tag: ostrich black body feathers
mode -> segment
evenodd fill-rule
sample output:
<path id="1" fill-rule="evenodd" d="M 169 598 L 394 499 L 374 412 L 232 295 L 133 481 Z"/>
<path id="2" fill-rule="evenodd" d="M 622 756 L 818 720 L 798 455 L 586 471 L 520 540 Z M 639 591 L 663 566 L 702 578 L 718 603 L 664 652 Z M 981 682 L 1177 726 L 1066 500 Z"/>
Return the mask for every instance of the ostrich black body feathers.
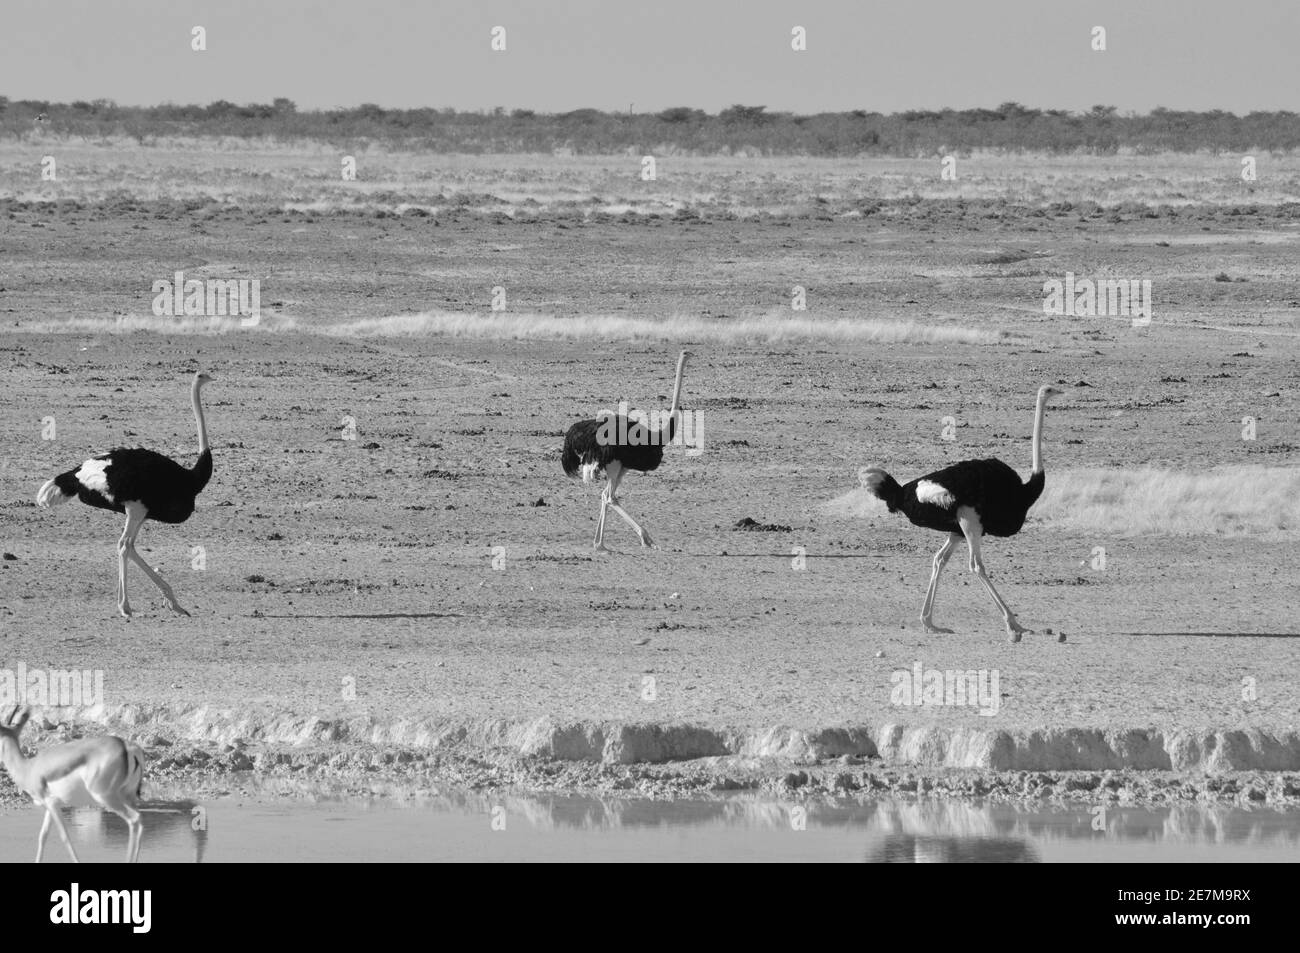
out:
<path id="1" fill-rule="evenodd" d="M 979 517 L 984 534 L 1002 537 L 1013 536 L 1021 530 L 1028 510 L 1043 492 L 1045 478 L 1042 471 L 1035 473 L 1024 483 L 1013 468 L 998 459 L 961 461 L 900 486 L 892 476 L 886 475 L 871 491 L 886 503 L 890 512 L 901 512 L 915 525 L 946 533 L 961 533 L 956 512 L 963 507 L 971 507 Z"/>
<path id="2" fill-rule="evenodd" d="M 57 476 L 53 482 L 65 497 L 75 496 L 87 505 L 123 513 L 127 502 L 141 502 L 148 510 L 148 519 L 169 524 L 185 522 L 195 511 L 195 498 L 210 480 L 213 469 L 211 450 L 203 450 L 193 468 L 187 468 L 166 456 L 145 448 L 119 448 L 96 456 L 78 467 Z"/>
<path id="3" fill-rule="evenodd" d="M 610 417 L 597 420 L 586 420 L 573 424 L 566 433 L 561 458 L 562 467 L 568 476 L 577 476 L 584 466 L 594 466 L 594 472 L 603 472 L 610 462 L 618 461 L 624 468 L 643 472 L 651 472 L 659 467 L 663 459 L 665 445 L 673 439 L 675 417 L 671 419 L 664 431 L 657 432 L 651 431 L 641 423 L 625 417 Z"/>

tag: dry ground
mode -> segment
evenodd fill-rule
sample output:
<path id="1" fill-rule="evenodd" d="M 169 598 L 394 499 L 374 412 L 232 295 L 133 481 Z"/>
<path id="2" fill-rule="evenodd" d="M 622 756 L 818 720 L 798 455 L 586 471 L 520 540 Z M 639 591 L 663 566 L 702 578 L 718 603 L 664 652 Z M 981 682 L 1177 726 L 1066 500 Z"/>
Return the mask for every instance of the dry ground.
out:
<path id="1" fill-rule="evenodd" d="M 6 664 L 105 669 L 107 701 L 404 721 L 489 718 L 628 719 L 747 727 L 959 723 L 977 727 L 1295 727 L 1300 704 L 1294 531 L 1166 536 L 1094 533 L 1031 520 L 1020 537 L 985 547 L 992 578 L 1035 635 L 1008 645 L 989 601 L 955 558 L 939 589 L 937 619 L 957 634 L 925 635 L 916 618 L 936 537 L 880 512 L 848 519 L 830 503 L 855 490 L 858 467 L 881 463 L 903 479 L 966 457 L 998 455 L 1027 473 L 1033 392 L 1042 381 L 1067 385 L 1046 423 L 1047 474 L 1093 467 L 1294 466 L 1300 457 L 1299 220 L 1293 206 L 1187 207 L 1160 217 L 1037 211 L 994 202 L 900 204 L 877 214 L 727 220 L 545 215 L 526 222 L 468 208 L 425 217 L 287 213 L 265 206 L 182 205 L 144 198 L 118 204 L 0 205 L 1 526 L 0 605 Z M 730 318 L 780 312 L 794 284 L 807 286 L 812 315 L 995 329 L 1003 338 L 993 345 L 741 340 L 490 340 L 443 336 L 327 337 L 303 329 L 438 309 L 485 313 L 491 287 L 504 285 L 517 312 Z M 46 513 L 31 502 L 39 482 L 105 447 L 139 443 L 188 459 L 195 453 L 186 373 L 202 365 L 217 376 L 207 393 L 217 472 L 185 527 L 146 526 L 141 551 L 170 578 L 193 618 L 173 617 L 139 573 L 132 575 L 134 621 L 116 617 L 113 594 L 118 517 L 76 505 Z M 598 489 L 565 479 L 557 460 L 564 427 L 624 397 L 641 408 L 664 405 L 677 346 L 693 348 L 685 405 L 704 419 L 705 453 L 672 452 L 659 472 L 628 477 L 622 498 L 662 547 L 645 553 L 612 517 L 608 557 L 591 553 Z M 191 277 L 259 276 L 269 321 L 293 319 L 299 330 L 113 334 L 114 316 L 147 314 L 150 282 L 182 269 Z M 1067 272 L 1153 278 L 1157 310 L 1153 325 L 1042 315 L 1042 281 Z M 1003 699 L 994 719 L 967 709 L 901 709 L 890 704 L 890 673 L 919 661 L 931 669 L 998 669 Z M 69 317 L 104 319 L 103 332 L 43 333 Z M 737 532 L 745 516 L 789 532 Z M 1258 418 L 1258 440 L 1240 439 L 1245 415 Z M 940 417 L 957 419 L 957 440 L 942 441 Z M 357 419 L 357 440 L 340 439 L 343 416 Z M 57 440 L 41 440 L 43 417 L 56 419 Z M 1243 702 L 1243 678 L 1254 678 L 1258 699 Z M 1097 546 L 1108 551 L 1105 571 L 1089 563 Z M 794 547 L 806 548 L 806 570 L 793 569 Z M 642 698 L 645 676 L 655 678 L 656 700 Z M 207 568 L 190 568 L 199 545 Z"/>

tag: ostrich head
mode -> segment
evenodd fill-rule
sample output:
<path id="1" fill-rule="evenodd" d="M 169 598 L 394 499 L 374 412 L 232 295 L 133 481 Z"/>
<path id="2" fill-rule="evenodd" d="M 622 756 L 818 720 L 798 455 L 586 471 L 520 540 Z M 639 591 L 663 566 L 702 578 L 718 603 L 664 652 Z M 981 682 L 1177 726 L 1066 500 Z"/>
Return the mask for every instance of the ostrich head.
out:
<path id="1" fill-rule="evenodd" d="M 205 371 L 198 371 L 194 377 L 194 382 L 195 386 L 202 386 L 212 381 L 213 378 Z"/>
<path id="2" fill-rule="evenodd" d="M 1062 395 L 1064 391 L 1052 385 L 1044 385 L 1038 389 L 1038 398 L 1045 401 L 1050 398 Z"/>

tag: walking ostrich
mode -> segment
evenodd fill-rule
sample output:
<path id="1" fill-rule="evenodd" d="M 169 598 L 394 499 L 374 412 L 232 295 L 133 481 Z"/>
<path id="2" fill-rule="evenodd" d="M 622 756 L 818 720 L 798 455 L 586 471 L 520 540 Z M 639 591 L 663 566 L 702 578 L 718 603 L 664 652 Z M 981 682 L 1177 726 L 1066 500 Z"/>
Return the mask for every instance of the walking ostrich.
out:
<path id="1" fill-rule="evenodd" d="M 861 479 L 869 491 L 887 504 L 889 512 L 901 511 L 915 525 L 950 534 L 933 559 L 930 579 L 920 617 L 928 633 L 949 633 L 953 631 L 933 625 L 932 615 L 938 579 L 956 544 L 964 538 L 969 549 L 969 569 L 979 578 L 1001 612 L 1011 641 L 1019 642 L 1023 633 L 1033 632 L 1021 626 L 989 580 L 981 554 L 980 542 L 983 535 L 1010 537 L 1020 532 L 1028 510 L 1042 493 L 1045 481 L 1041 451 L 1041 433 L 1046 403 L 1050 398 L 1063 392 L 1046 384 L 1038 390 L 1032 438 L 1032 474 L 1024 484 L 1014 469 L 997 459 L 962 461 L 901 486 L 881 468 L 866 468 Z"/>
<path id="2" fill-rule="evenodd" d="M 565 473 L 572 478 L 580 472 L 584 482 L 590 482 L 602 471 L 607 481 L 601 495 L 601 503 L 594 543 L 597 552 L 606 552 L 603 542 L 607 510 L 611 509 L 627 522 L 637 534 L 643 547 L 654 546 L 651 537 L 619 504 L 617 497 L 618 486 L 627 469 L 650 473 L 662 463 L 664 448 L 674 439 L 679 421 L 679 406 L 684 368 L 690 353 L 684 350 L 680 353 L 667 423 L 660 431 L 652 432 L 639 422 L 617 415 L 575 423 L 567 430 L 561 461 Z"/>
<path id="3" fill-rule="evenodd" d="M 188 469 L 162 454 L 143 448 L 120 448 L 91 458 L 76 468 L 47 481 L 38 492 L 36 501 L 41 507 L 51 508 L 77 497 L 85 504 L 126 514 L 126 524 L 118 545 L 118 608 L 123 617 L 130 619 L 132 611 L 127 598 L 126 582 L 127 560 L 132 561 L 158 586 L 172 609 L 182 615 L 190 615 L 178 603 L 171 588 L 135 550 L 135 541 L 146 519 L 172 524 L 183 523 L 193 514 L 197 494 L 206 486 L 212 474 L 212 458 L 200 396 L 201 388 L 212 379 L 200 371 L 194 376 L 191 397 L 198 430 L 199 456 L 193 468 Z"/>

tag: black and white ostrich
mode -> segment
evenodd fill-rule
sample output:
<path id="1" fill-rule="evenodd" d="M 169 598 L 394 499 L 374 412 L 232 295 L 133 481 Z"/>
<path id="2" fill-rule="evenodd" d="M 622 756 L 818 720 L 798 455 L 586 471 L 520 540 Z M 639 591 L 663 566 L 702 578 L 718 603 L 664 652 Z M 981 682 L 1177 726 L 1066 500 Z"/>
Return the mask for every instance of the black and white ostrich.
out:
<path id="1" fill-rule="evenodd" d="M 658 431 L 651 431 L 642 423 L 617 415 L 574 423 L 566 433 L 561 460 L 564 471 L 570 477 L 580 474 L 584 482 L 590 482 L 603 471 L 607 482 L 603 490 L 594 544 L 597 552 L 606 552 L 603 542 L 607 510 L 611 509 L 627 522 L 637 534 L 643 547 L 654 546 L 651 536 L 619 505 L 617 494 L 619 484 L 626 470 L 649 472 L 660 467 L 665 447 L 674 439 L 679 422 L 679 406 L 684 368 L 690 353 L 682 350 L 677 366 L 676 376 L 667 423 Z"/>
<path id="2" fill-rule="evenodd" d="M 201 388 L 212 379 L 204 372 L 194 375 L 191 397 L 198 430 L 199 456 L 193 468 L 188 468 L 157 452 L 141 448 L 120 448 L 91 458 L 76 468 L 47 481 L 38 491 L 36 502 L 47 509 L 75 498 L 89 505 L 127 514 L 126 524 L 118 545 L 118 609 L 129 620 L 132 611 L 127 599 L 126 580 L 127 560 L 133 561 L 159 587 L 172 609 L 183 615 L 190 615 L 178 603 L 171 588 L 135 550 L 135 540 L 146 519 L 172 524 L 183 523 L 193 514 L 196 497 L 211 479 L 213 465 L 201 400 Z"/>
<path id="3" fill-rule="evenodd" d="M 868 490 L 886 503 L 890 512 L 900 511 L 915 525 L 950 534 L 933 559 L 930 581 L 920 616 L 926 630 L 933 633 L 951 633 L 951 629 L 939 628 L 932 623 L 932 613 L 939 577 L 956 544 L 964 538 L 969 550 L 969 570 L 977 575 L 1002 614 L 1011 641 L 1019 642 L 1023 633 L 1033 633 L 1020 625 L 989 579 L 981 555 L 980 542 L 983 535 L 1010 537 L 1020 532 L 1028 510 L 1043 492 L 1045 480 L 1041 450 L 1041 431 L 1047 399 L 1063 392 L 1046 384 L 1038 390 L 1032 437 L 1032 474 L 1024 484 L 1015 470 L 996 458 L 962 461 L 901 486 L 894 478 L 880 468 L 865 468 L 861 480 Z"/>

